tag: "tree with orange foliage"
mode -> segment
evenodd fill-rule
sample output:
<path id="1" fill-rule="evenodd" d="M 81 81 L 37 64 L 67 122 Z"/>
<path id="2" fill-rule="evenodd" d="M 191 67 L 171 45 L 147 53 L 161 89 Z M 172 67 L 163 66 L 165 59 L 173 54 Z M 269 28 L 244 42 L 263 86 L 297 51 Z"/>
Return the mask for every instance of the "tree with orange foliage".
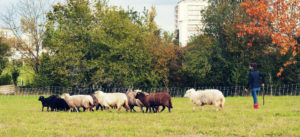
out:
<path id="1" fill-rule="evenodd" d="M 298 63 L 295 57 L 300 54 L 300 45 L 296 40 L 300 35 L 300 0 L 259 0 L 255 1 L 251 0 L 245 0 L 240 4 L 244 9 L 250 20 L 251 21 L 245 24 L 241 24 L 237 25 L 241 32 L 237 34 L 239 37 L 248 36 L 252 36 L 252 38 L 248 44 L 249 47 L 252 47 L 253 42 L 259 39 L 260 36 L 272 38 L 272 44 L 277 45 L 280 49 L 280 55 L 292 54 L 288 61 L 285 62 L 283 66 L 286 67 L 289 65 Z M 284 69 L 285 68 L 281 67 L 277 75 L 277 76 L 281 76 Z"/>

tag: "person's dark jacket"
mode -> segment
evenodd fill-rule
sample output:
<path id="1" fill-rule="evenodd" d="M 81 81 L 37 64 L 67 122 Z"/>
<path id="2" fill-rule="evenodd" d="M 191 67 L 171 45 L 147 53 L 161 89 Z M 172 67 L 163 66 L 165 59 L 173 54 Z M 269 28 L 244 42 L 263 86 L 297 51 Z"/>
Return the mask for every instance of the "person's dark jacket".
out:
<path id="1" fill-rule="evenodd" d="M 248 78 L 248 83 L 246 87 L 247 88 L 251 87 L 252 88 L 256 88 L 261 87 L 260 80 L 259 82 L 259 77 L 262 77 L 262 83 L 266 82 L 265 81 L 264 77 L 265 77 L 264 75 L 257 70 L 253 69 L 251 70 L 250 71 Z"/>

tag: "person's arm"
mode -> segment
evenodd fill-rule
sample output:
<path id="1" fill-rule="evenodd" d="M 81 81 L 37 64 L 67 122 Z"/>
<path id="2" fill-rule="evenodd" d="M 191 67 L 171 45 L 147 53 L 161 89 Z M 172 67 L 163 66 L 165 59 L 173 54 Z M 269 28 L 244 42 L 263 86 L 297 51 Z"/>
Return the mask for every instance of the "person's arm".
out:
<path id="1" fill-rule="evenodd" d="M 250 83 L 252 82 L 251 72 L 249 72 L 248 78 L 248 82 L 245 88 L 246 93 L 248 91 L 246 90 L 250 87 Z"/>
<path id="2" fill-rule="evenodd" d="M 265 79 L 265 75 L 259 72 L 259 76 L 262 77 L 262 87 L 264 87 Z"/>

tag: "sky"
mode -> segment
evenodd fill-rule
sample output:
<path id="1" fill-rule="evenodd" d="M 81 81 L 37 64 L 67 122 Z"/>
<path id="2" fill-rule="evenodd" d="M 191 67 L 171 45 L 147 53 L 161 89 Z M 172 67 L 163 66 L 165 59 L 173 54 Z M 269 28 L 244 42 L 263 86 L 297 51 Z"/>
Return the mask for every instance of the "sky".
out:
<path id="1" fill-rule="evenodd" d="M 126 9 L 129 7 L 139 12 L 142 12 L 145 6 L 145 8 L 150 10 L 151 6 L 155 6 L 157 13 L 157 15 L 155 19 L 156 22 L 159 27 L 160 28 L 171 33 L 174 32 L 175 28 L 175 19 L 174 21 L 175 15 L 174 15 L 176 3 L 180 0 L 109 0 L 109 5 L 120 6 L 124 9 Z M 1 14 L 6 12 L 7 6 L 8 8 L 11 4 L 15 4 L 20 0 L 0 0 L 0 17 L 1 15 Z M 5 26 L 1 20 L 0 23 L 0 27 L 5 27 Z"/>

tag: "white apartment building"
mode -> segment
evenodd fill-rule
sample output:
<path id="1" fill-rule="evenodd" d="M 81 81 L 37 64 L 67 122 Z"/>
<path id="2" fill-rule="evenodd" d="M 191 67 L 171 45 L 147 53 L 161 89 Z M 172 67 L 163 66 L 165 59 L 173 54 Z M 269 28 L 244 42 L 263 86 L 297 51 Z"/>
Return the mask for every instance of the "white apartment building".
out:
<path id="1" fill-rule="evenodd" d="M 8 39 L 15 38 L 15 36 L 12 30 L 11 29 L 1 28 L 0 29 L 0 37 L 4 37 Z"/>
<path id="2" fill-rule="evenodd" d="M 15 44 L 16 44 L 17 40 L 17 38 L 12 30 L 7 28 L 0 28 L 0 37 L 2 37 L 8 39 L 13 39 L 15 40 Z M 7 58 L 11 61 L 12 60 L 19 60 L 24 58 L 22 53 L 24 52 L 16 49 L 14 44 L 14 47 L 11 47 L 11 53 L 12 53 L 11 57 Z M 32 42 L 30 35 L 31 34 L 25 34 L 23 35 L 22 36 L 22 40 L 26 42 L 26 44 L 30 45 Z"/>
<path id="3" fill-rule="evenodd" d="M 178 2 L 175 8 L 175 29 L 179 31 L 179 40 L 180 46 L 185 47 L 191 37 L 192 36 L 200 33 L 201 31 L 199 30 L 203 27 L 202 22 L 201 10 L 203 10 L 207 5 L 208 7 L 208 0 L 182 0 Z"/>

